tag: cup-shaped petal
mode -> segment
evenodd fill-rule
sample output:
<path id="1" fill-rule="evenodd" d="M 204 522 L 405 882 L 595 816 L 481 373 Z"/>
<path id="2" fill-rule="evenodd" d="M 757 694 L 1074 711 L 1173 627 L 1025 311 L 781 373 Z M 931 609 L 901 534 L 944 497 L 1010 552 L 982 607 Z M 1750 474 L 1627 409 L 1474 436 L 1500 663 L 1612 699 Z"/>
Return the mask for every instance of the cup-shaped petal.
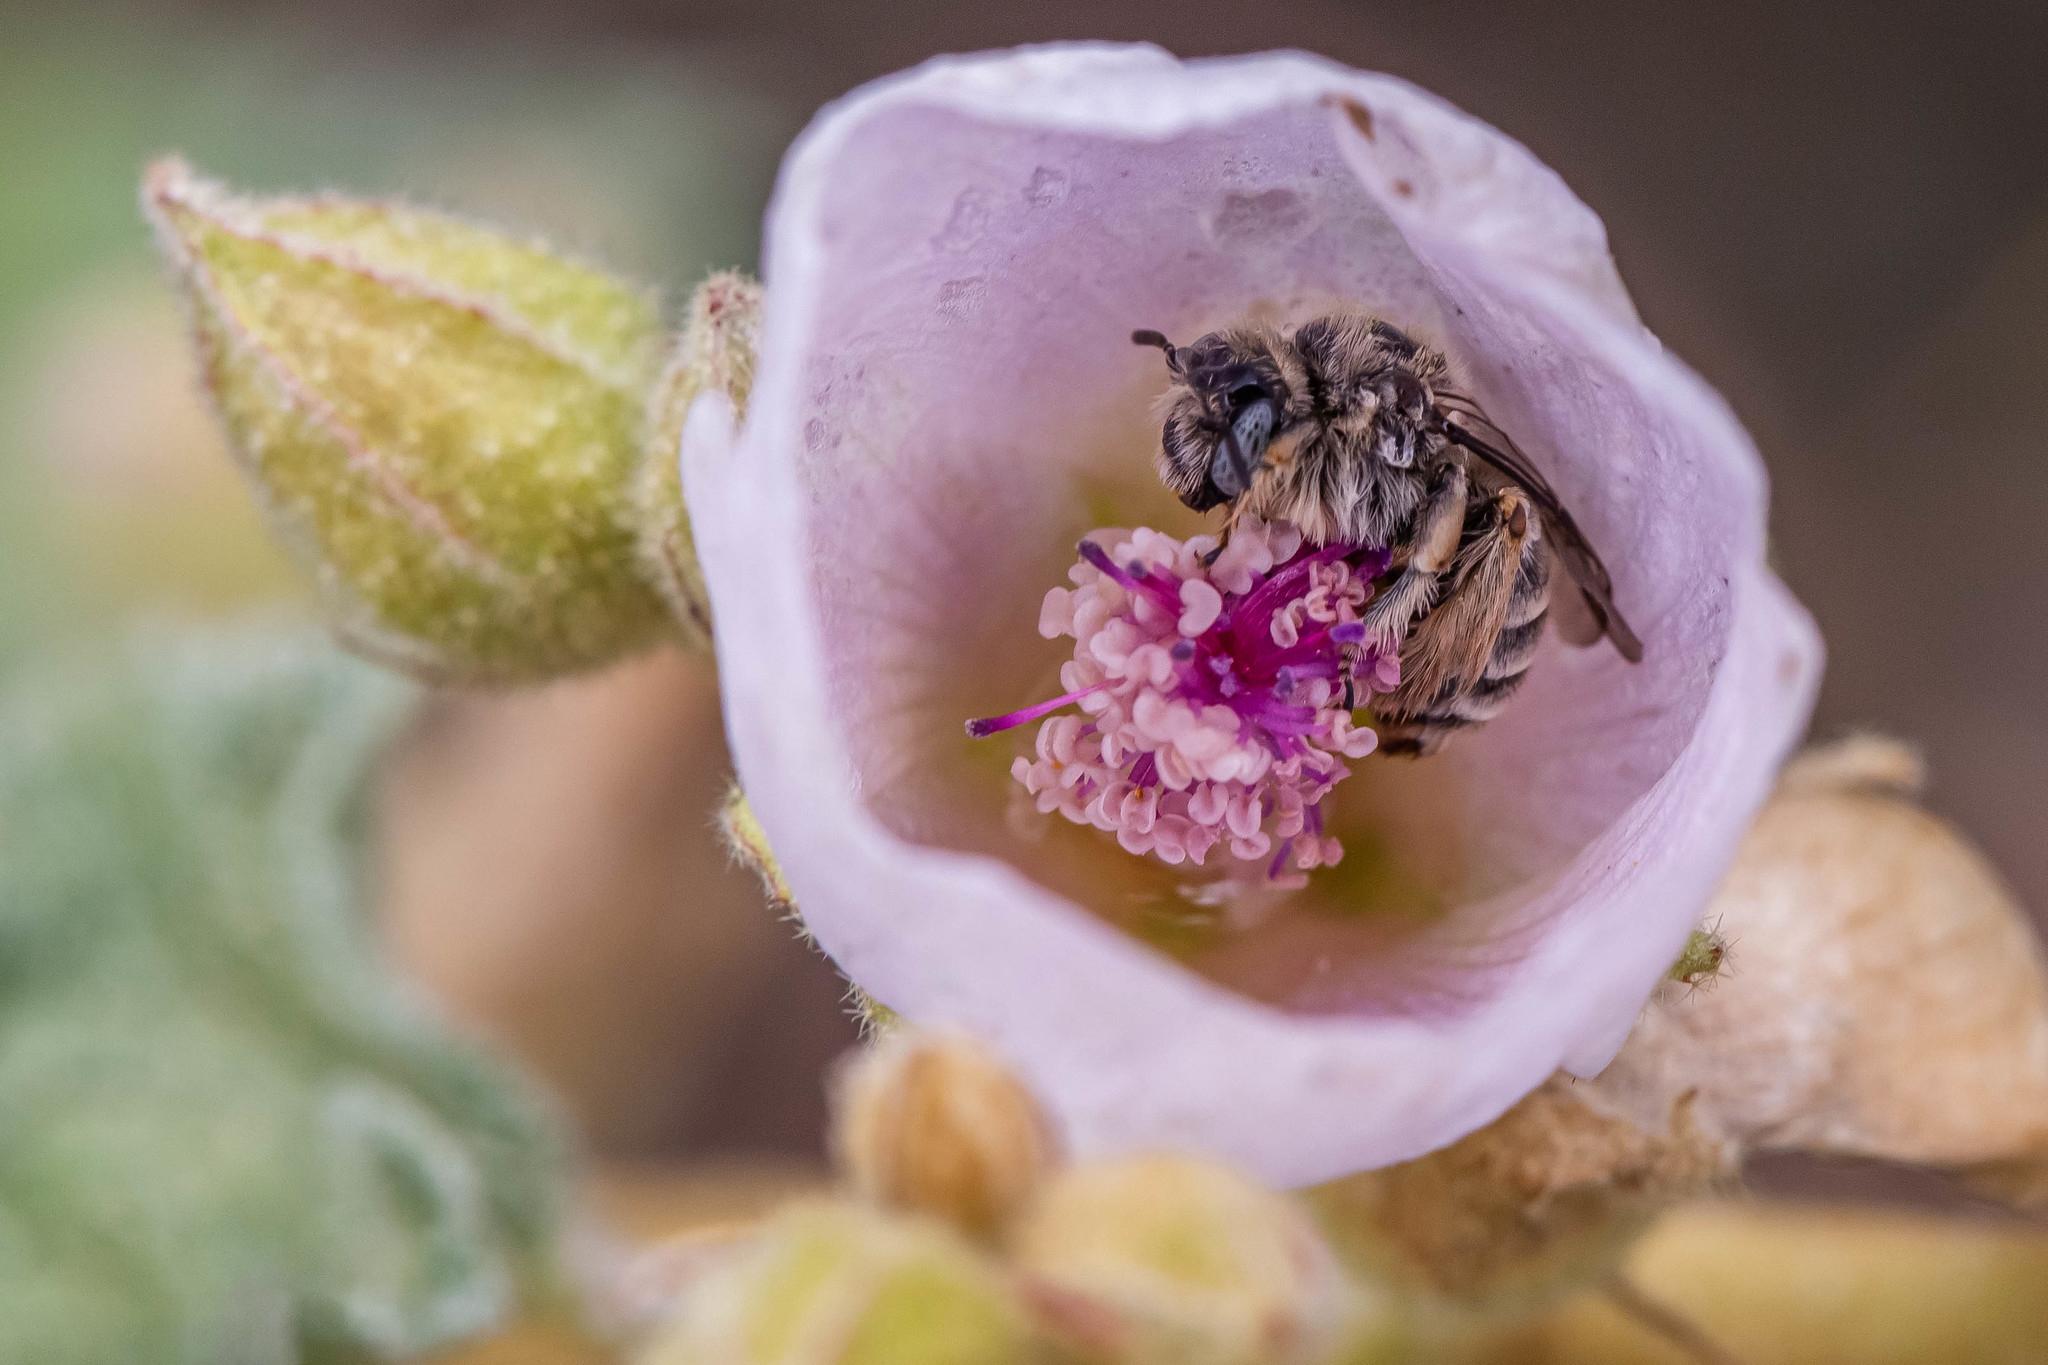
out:
<path id="1" fill-rule="evenodd" d="M 769 217 L 762 353 L 743 431 L 720 398 L 698 403 L 682 437 L 685 478 L 714 610 L 729 728 L 741 779 L 811 931 L 861 988 L 915 1020 L 968 1030 L 999 1048 L 1046 1098 L 1082 1150 L 1194 1145 L 1280 1181 L 1309 1181 L 1422 1153 L 1487 1121 L 1560 1067 L 1599 1068 L 1685 939 L 1810 705 L 1820 654 L 1809 620 L 1763 565 L 1764 481 L 1755 449 L 1721 401 L 1635 320 L 1594 215 L 1520 145 L 1405 84 L 1292 53 L 1184 63 L 1154 49 L 1085 45 L 943 60 L 867 88 L 825 111 L 789 156 Z M 1329 805 L 1349 856 L 1253 925 L 1203 916 L 1177 871 L 1146 865 L 1091 831 L 1016 816 L 1007 749 L 963 738 L 960 721 L 1049 693 L 1059 653 L 1036 634 L 1040 597 L 1061 576 L 1078 536 L 1102 524 L 1193 529 L 1150 472 L 1160 355 L 1129 344 L 1140 326 L 1183 339 L 1247 315 L 1285 324 L 1338 308 L 1371 312 L 1445 348 L 1470 391 L 1545 471 L 1605 559 L 1648 650 L 1643 664 L 1551 643 L 1501 719 L 1419 764 L 1372 757 Z"/>

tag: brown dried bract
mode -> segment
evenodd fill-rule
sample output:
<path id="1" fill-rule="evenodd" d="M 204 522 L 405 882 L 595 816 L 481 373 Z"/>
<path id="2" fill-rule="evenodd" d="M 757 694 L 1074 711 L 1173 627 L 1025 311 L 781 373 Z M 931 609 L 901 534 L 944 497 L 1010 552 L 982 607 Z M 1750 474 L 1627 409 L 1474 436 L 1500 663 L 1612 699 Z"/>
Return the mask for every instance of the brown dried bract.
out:
<path id="1" fill-rule="evenodd" d="M 902 1030 L 867 1045 L 841 1073 L 836 1094 L 834 1144 L 842 1166 L 858 1191 L 884 1205 L 932 1214 L 974 1234 L 992 1234 L 1000 1230 L 1036 1191 L 1057 1158 L 1057 1145 L 1045 1115 L 1031 1094 L 986 1049 L 965 1039 Z"/>
<path id="2" fill-rule="evenodd" d="M 1748 1150 L 1793 1149 L 2000 1172 L 2008 1189 L 2038 1191 L 2048 1168 L 2048 971 L 2026 917 L 1981 855 L 1952 829 L 1911 803 L 1920 767 L 1909 749 L 1862 737 L 1816 750 L 1791 764 L 1708 914 L 1739 947 L 1739 968 L 1709 993 L 1672 993 L 1651 1003 L 1617 1061 L 1582 1091 L 1588 1100 L 1643 1121 L 1691 1093 L 1703 1131 Z"/>
<path id="3" fill-rule="evenodd" d="M 1661 1123 L 1646 1125 L 1602 1114 L 1579 1099 L 1575 1082 L 1558 1076 L 1491 1125 L 1425 1158 L 1330 1183 L 1308 1194 L 1347 1259 L 1394 1284 L 1491 1310 L 1527 1308 L 1605 1276 L 1650 1218 L 1675 1202 L 1706 1190 L 1731 1173 L 1733 1152 L 1698 1131 L 1688 1098 L 1672 1104 Z"/>

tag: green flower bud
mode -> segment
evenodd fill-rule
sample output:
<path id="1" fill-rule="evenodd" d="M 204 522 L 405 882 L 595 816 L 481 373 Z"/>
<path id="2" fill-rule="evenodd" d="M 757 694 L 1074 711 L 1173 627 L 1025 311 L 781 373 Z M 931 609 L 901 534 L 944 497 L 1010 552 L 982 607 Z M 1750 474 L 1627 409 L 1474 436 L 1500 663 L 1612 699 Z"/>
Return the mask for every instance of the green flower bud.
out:
<path id="1" fill-rule="evenodd" d="M 690 404 L 706 391 L 724 392 L 742 417 L 751 392 L 762 295 L 759 284 L 736 272 L 719 272 L 706 279 L 693 294 L 688 320 L 649 404 L 646 447 L 636 487 L 642 554 L 648 576 L 661 588 L 686 636 L 699 644 L 709 644 L 710 622 L 708 603 L 682 497 L 679 463 L 680 436 Z"/>
<path id="2" fill-rule="evenodd" d="M 1257 1186 L 1226 1168 L 1188 1158 L 1154 1157 L 1076 1166 L 1056 1175 L 1014 1234 L 1013 1254 L 1020 1273 L 1089 1311 L 1076 1317 L 1102 1323 L 1089 1329 L 1118 1361 L 1187 1365 L 1297 1365 L 1343 1358 L 1369 1360 L 1371 1303 L 1364 1291 L 1350 1283 L 1309 1215 L 1290 1199 Z"/>
<path id="3" fill-rule="evenodd" d="M 1729 944 L 1714 928 L 1693 930 L 1679 956 L 1667 972 L 1667 980 L 1696 987 L 1709 981 L 1720 973 L 1726 962 Z"/>
<path id="4" fill-rule="evenodd" d="M 730 789 L 718 813 L 718 827 L 733 858 L 759 877 L 771 908 L 780 913 L 795 918 L 794 896 L 742 789 L 736 783 Z"/>
<path id="5" fill-rule="evenodd" d="M 731 787 L 718 812 L 716 822 L 735 861 L 757 874 L 771 909 L 785 918 L 806 943 L 813 943 L 766 835 L 753 813 L 743 790 L 736 784 Z M 847 1007 L 858 1022 L 863 1037 L 876 1038 L 895 1025 L 898 1015 L 849 981 L 847 988 Z M 687 533 L 686 524 L 677 524 Z"/>
<path id="6" fill-rule="evenodd" d="M 887 1036 L 902 1022 L 896 1012 L 882 1004 L 857 986 L 849 984 L 847 998 L 848 1009 L 857 1024 L 863 1040 L 874 1041 Z"/>
<path id="7" fill-rule="evenodd" d="M 654 302 L 605 274 L 486 229 L 398 205 L 336 198 L 239 198 L 171 160 L 152 167 L 143 184 L 144 209 L 188 299 L 205 382 L 241 461 L 285 540 L 311 572 L 335 630 L 359 652 L 437 681 L 512 681 L 545 677 L 605 662 L 662 634 L 668 613 L 640 574 L 630 494 L 661 330 Z"/>
<path id="8" fill-rule="evenodd" d="M 859 1204 L 813 1203 L 787 1208 L 762 1229 L 751 1244 L 699 1279 L 683 1298 L 669 1327 L 639 1356 L 639 1365 L 992 1365 L 1025 1365 L 1048 1358 L 1027 1311 L 998 1267 L 940 1224 L 899 1218 Z"/>

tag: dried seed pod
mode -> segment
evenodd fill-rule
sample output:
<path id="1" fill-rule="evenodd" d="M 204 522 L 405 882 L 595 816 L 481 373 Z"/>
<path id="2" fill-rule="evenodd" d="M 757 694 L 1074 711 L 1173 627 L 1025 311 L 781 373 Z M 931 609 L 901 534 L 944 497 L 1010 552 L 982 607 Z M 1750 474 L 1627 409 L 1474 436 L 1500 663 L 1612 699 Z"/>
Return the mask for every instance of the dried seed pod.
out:
<path id="1" fill-rule="evenodd" d="M 835 1137 L 839 1158 L 858 1191 L 886 1205 L 933 1214 L 973 1234 L 999 1232 L 1036 1191 L 1055 1162 L 1056 1140 L 1034 1097 L 990 1052 L 968 1039 L 902 1031 L 867 1045 L 844 1069 L 838 1080 Z"/>
<path id="2" fill-rule="evenodd" d="M 1909 750 L 1867 737 L 1817 749 L 1795 761 L 1747 839 L 1708 916 L 1737 947 L 1741 967 L 1709 991 L 1654 999 L 1613 1065 L 1576 1091 L 1583 1100 L 1650 1122 L 1688 1092 L 1703 1130 L 1748 1149 L 1805 1150 L 1983 1170 L 2022 1195 L 2048 1164 L 2048 970 L 2027 918 L 1975 847 L 1907 799 L 1919 775 Z"/>
<path id="3" fill-rule="evenodd" d="M 1349 1267 L 1404 1291 L 1487 1311 L 1525 1311 L 1605 1276 L 1655 1215 L 1730 1175 L 1735 1152 L 1699 1133 L 1684 1102 L 1650 1125 L 1603 1113 L 1581 1101 L 1579 1084 L 1558 1077 L 1519 1103 L 1494 1123 L 1427 1157 L 1328 1183 L 1306 1194 Z"/>

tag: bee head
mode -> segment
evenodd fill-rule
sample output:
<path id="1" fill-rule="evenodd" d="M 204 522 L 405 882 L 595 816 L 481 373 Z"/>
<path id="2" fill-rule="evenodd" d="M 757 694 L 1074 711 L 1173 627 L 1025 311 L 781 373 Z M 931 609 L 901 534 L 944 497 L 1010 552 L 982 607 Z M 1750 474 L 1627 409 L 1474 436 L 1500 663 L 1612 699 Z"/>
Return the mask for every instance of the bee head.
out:
<path id="1" fill-rule="evenodd" d="M 1163 481 L 1190 507 L 1200 511 L 1235 500 L 1250 489 L 1287 402 L 1287 391 L 1270 340 L 1251 330 L 1210 333 L 1188 347 L 1176 347 L 1157 331 L 1144 330 L 1133 333 L 1135 344 L 1158 347 L 1165 353 L 1173 384 L 1167 395 L 1158 466 Z"/>

